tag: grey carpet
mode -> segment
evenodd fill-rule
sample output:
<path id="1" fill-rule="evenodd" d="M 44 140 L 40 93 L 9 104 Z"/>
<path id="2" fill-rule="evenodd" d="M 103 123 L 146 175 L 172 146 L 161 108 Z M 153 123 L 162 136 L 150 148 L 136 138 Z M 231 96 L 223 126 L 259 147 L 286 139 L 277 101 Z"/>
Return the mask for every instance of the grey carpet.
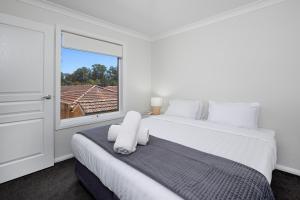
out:
<path id="1" fill-rule="evenodd" d="M 89 200 L 93 199 L 91 196 L 79 182 L 74 173 L 74 158 L 66 161 L 58 163 L 53 167 L 16 179 L 0 185 L 0 200 L 63 200 Z M 271 185 L 276 199 L 281 200 L 300 200 L 300 177 L 276 170 L 273 173 L 272 183 Z"/>
<path id="2" fill-rule="evenodd" d="M 64 200 L 89 200 L 93 199 L 91 196 L 83 187 L 79 182 L 74 172 L 75 159 L 71 159 L 59 163 L 54 166 L 26 176 L 10 181 L 0 185 L 0 200 Z"/>

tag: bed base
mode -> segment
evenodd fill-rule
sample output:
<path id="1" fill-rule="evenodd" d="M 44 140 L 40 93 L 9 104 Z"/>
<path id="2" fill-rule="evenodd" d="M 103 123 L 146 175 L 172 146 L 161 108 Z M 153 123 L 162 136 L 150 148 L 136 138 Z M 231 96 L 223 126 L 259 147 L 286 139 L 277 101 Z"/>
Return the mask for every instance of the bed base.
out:
<path id="1" fill-rule="evenodd" d="M 87 168 L 77 160 L 75 158 L 75 173 L 80 181 L 83 185 L 92 195 L 96 200 L 119 200 L 119 198 L 111 191 L 105 186 L 103 184 L 97 176 L 95 175 Z"/>

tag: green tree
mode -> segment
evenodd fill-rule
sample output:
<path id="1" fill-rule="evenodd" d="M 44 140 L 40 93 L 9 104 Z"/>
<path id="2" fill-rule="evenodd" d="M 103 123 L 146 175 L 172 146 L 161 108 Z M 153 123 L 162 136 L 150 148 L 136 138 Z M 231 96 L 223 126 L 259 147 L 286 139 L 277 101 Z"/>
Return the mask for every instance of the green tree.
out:
<path id="1" fill-rule="evenodd" d="M 99 64 L 95 64 L 90 67 L 92 67 L 91 72 L 91 77 L 95 82 L 98 85 L 102 86 L 106 86 L 106 79 L 105 75 L 106 71 L 106 66 L 104 65 Z"/>
<path id="2" fill-rule="evenodd" d="M 72 85 L 73 83 L 72 78 L 73 80 L 72 75 L 72 74 L 65 73 L 64 76 L 65 84 L 68 85 Z"/>
<path id="3" fill-rule="evenodd" d="M 111 67 L 107 70 L 106 75 L 106 80 L 107 84 L 105 85 L 114 85 L 112 86 L 118 85 L 118 72 L 117 67 L 109 66 Z"/>
<path id="4" fill-rule="evenodd" d="M 72 73 L 70 74 L 61 72 L 61 85 L 78 85 L 87 84 L 105 86 L 111 85 L 113 86 L 118 85 L 118 68 L 116 67 L 111 66 L 107 69 L 105 65 L 99 64 L 95 64 L 91 66 L 91 69 L 86 67 L 82 67 L 77 69 Z"/>
<path id="5" fill-rule="evenodd" d="M 72 75 L 70 74 L 61 72 L 61 85 L 69 85 L 73 84 L 72 77 Z"/>
<path id="6" fill-rule="evenodd" d="M 72 82 L 78 84 L 87 84 L 89 79 L 91 78 L 91 70 L 89 68 L 85 67 L 80 67 L 82 68 L 75 69 L 77 70 L 73 72 L 71 78 L 72 76 Z"/>
<path id="7" fill-rule="evenodd" d="M 61 72 L 61 85 L 66 85 L 65 81 L 65 77 L 63 72 Z"/>

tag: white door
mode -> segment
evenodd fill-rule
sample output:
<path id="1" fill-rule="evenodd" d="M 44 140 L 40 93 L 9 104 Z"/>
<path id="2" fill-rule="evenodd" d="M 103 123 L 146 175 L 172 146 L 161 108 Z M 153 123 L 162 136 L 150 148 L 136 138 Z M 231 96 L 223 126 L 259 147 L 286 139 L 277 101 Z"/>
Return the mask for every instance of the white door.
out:
<path id="1" fill-rule="evenodd" d="M 53 98 L 51 98 L 53 94 L 53 62 L 54 28 L 50 26 L 2 14 L 0 14 L 0 183 L 16 178 L 53 165 L 54 159 Z M 48 94 L 50 98 L 45 98 Z"/>

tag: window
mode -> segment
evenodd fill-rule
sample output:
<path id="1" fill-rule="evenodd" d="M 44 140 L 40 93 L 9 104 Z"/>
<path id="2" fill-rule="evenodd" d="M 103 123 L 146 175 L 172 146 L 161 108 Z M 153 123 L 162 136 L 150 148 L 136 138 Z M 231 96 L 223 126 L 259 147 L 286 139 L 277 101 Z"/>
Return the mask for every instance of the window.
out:
<path id="1" fill-rule="evenodd" d="M 99 121 L 104 115 L 120 113 L 121 109 L 121 95 L 120 91 L 121 84 L 120 75 L 122 64 L 122 45 L 83 36 L 63 31 L 61 34 L 60 59 L 59 68 L 60 73 L 59 88 L 59 103 L 57 111 L 59 111 L 60 124 L 66 122 L 77 125 L 78 123 L 83 124 L 95 121 Z"/>

